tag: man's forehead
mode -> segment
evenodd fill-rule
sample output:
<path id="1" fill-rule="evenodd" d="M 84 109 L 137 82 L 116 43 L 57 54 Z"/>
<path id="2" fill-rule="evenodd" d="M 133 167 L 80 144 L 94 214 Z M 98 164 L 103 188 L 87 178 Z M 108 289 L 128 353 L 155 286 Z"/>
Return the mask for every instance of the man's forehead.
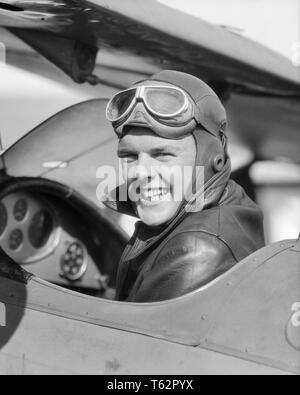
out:
<path id="1" fill-rule="evenodd" d="M 184 145 L 183 141 L 187 140 L 187 137 L 179 140 L 162 138 L 149 130 L 132 130 L 121 139 L 119 143 L 119 149 L 152 150 L 173 149 L 179 152 L 183 150 Z"/>

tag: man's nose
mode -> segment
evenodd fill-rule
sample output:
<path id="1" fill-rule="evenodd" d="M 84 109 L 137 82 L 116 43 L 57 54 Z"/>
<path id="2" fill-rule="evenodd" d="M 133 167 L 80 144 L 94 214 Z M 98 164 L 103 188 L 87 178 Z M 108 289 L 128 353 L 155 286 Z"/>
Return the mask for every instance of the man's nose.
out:
<path id="1" fill-rule="evenodd" d="M 138 161 L 135 167 L 135 172 L 134 177 L 138 180 L 142 180 L 147 179 L 151 181 L 153 164 L 150 156 L 144 153 L 139 155 Z"/>

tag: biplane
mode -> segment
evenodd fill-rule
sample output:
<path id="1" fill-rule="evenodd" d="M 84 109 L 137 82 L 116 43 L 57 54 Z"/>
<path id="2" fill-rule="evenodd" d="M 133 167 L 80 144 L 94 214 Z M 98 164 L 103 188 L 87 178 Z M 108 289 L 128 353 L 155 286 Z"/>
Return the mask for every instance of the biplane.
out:
<path id="1" fill-rule="evenodd" d="M 128 238 L 124 217 L 108 210 L 97 199 L 97 168 L 102 165 L 117 166 L 115 138 L 105 117 L 107 98 L 100 96 L 71 106 L 56 114 L 24 136 L 1 155 L 0 196 L 0 374 L 300 374 L 300 240 L 285 240 L 268 246 L 248 257 L 228 272 L 195 292 L 173 300 L 146 304 L 119 303 L 113 300 L 118 263 Z M 300 74 L 288 59 L 244 37 L 153 1 L 122 0 L 60 0 L 1 0 L 0 5 L 0 24 L 3 37 L 17 37 L 27 50 L 41 55 L 71 78 L 73 84 L 90 84 L 94 90 L 126 88 L 135 79 L 164 68 L 186 71 L 203 79 L 213 86 L 226 105 L 230 121 L 230 137 L 250 148 L 255 158 L 266 159 L 284 157 L 296 164 L 300 163 Z M 247 165 L 234 174 L 249 192 Z M 7 57 L 13 64 L 19 57 Z"/>

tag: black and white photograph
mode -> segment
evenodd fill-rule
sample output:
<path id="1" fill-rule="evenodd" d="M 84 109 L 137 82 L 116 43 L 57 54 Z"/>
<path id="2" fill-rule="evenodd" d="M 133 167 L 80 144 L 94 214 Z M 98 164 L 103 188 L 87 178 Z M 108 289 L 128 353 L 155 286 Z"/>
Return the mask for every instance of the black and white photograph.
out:
<path id="1" fill-rule="evenodd" d="M 300 375 L 300 0 L 0 0 L 0 376 L 39 375 L 100 375 L 99 391 L 140 393 L 172 390 L 197 393 L 202 386 L 198 376 L 264 375 Z"/>

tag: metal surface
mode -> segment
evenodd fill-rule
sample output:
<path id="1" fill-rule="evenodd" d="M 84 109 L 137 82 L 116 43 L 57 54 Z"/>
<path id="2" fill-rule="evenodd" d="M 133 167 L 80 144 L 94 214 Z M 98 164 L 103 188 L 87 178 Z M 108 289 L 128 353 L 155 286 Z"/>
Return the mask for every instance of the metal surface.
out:
<path id="1" fill-rule="evenodd" d="M 43 313 L 28 310 L 25 314 L 21 325 L 16 332 L 13 339 L 0 351 L 0 374 L 86 374 L 90 375 L 109 374 L 114 375 L 125 374 L 134 375 L 138 374 L 159 375 L 176 374 L 180 375 L 201 374 L 251 374 L 283 374 L 284 372 L 251 362 L 244 361 L 214 352 L 175 344 L 136 334 L 96 326 Z M 6 314 L 13 313 L 13 307 Z M 1 303 L 0 305 L 0 324 L 1 322 Z M 0 331 L 4 329 L 0 327 Z"/>
<path id="2" fill-rule="evenodd" d="M 156 1 L 141 2 L 136 0 L 111 0 L 108 5 L 105 0 L 78 1 L 66 0 L 61 2 L 51 1 L 34 1 L 4 0 L 3 4 L 19 7 L 18 11 L 9 10 L 4 7 L 0 7 L 0 25 L 11 28 L 27 28 L 55 33 L 61 36 L 79 40 L 93 46 L 96 42 L 99 49 L 103 45 L 109 45 L 113 47 L 121 47 L 126 50 L 161 60 L 183 69 L 201 77 L 209 76 L 211 81 L 225 81 L 250 88 L 267 89 L 273 91 L 293 91 L 299 94 L 300 77 L 298 72 L 287 59 L 254 42 L 194 17 L 172 9 Z M 189 25 L 189 29 L 184 28 Z"/>
<path id="3" fill-rule="evenodd" d="M 285 335 L 286 326 L 291 314 L 291 305 L 300 299 L 299 278 L 294 274 L 299 274 L 300 254 L 292 251 L 295 241 L 289 241 L 267 247 L 247 258 L 230 271 L 207 286 L 198 291 L 180 298 L 165 302 L 148 304 L 136 304 L 113 302 L 96 299 L 71 292 L 33 278 L 26 288 L 0 277 L 0 300 L 7 308 L 23 310 L 25 317 L 12 331 L 11 344 L 7 344 L 10 356 L 24 354 L 26 359 L 35 360 L 25 345 L 17 351 L 14 344 L 20 344 L 17 339 L 42 321 L 49 320 L 48 333 L 43 341 L 51 343 L 48 339 L 67 338 L 66 327 L 58 317 L 69 320 L 87 331 L 92 331 L 88 338 L 91 349 L 93 343 L 104 349 L 104 354 L 114 358 L 116 344 L 113 339 L 114 334 L 119 335 L 123 345 L 128 353 L 126 361 L 134 366 L 138 366 L 132 356 L 133 348 L 140 354 L 141 348 L 152 344 L 143 335 L 161 340 L 161 348 L 166 345 L 165 341 L 177 343 L 187 346 L 199 346 L 200 350 L 192 352 L 190 348 L 181 349 L 192 358 L 186 357 L 184 366 L 189 366 L 194 355 L 203 355 L 204 349 L 241 359 L 255 362 L 259 365 L 247 372 L 252 373 L 259 367 L 267 366 L 286 372 L 300 373 L 299 352 L 290 345 Z M 53 353 L 49 359 L 45 354 L 38 359 L 40 364 L 55 366 L 60 360 L 52 346 Z M 140 370 L 152 366 L 149 371 L 157 371 L 156 360 L 152 353 Z M 243 367 L 242 360 L 240 365 L 222 365 L 223 371 L 239 372 Z M 170 356 L 164 355 L 164 366 L 178 367 L 177 363 Z M 207 371 L 200 357 L 199 362 L 189 373 Z M 73 336 L 69 348 L 67 345 L 61 353 L 72 352 L 74 341 Z M 79 352 L 76 360 L 69 360 L 69 366 L 75 366 L 82 357 Z M 84 357 L 89 361 L 96 356 L 92 351 Z M 90 324 L 96 325 L 99 331 L 97 337 Z M 96 339 L 101 333 L 106 334 L 99 344 Z M 38 336 L 46 336 L 39 325 Z M 175 344 L 166 348 L 173 347 L 173 351 L 179 349 Z M 7 353 L 4 348 L 0 353 L 1 357 Z M 127 332 L 138 334 L 136 338 Z M 211 352 L 210 357 L 214 359 L 215 354 Z M 26 316 L 35 317 L 27 320 Z M 124 342 L 131 338 L 132 342 Z M 214 371 L 218 370 L 217 364 Z"/>
<path id="4" fill-rule="evenodd" d="M 101 99 L 87 102 L 77 105 L 59 113 L 35 129 L 19 141 L 4 154 L 8 174 L 15 177 L 45 177 L 58 170 L 64 179 L 63 184 L 71 185 L 80 181 L 75 176 L 74 168 L 70 173 L 70 167 L 72 163 L 81 158 L 85 161 L 84 165 L 78 167 L 81 172 L 80 180 L 85 183 L 93 178 L 94 184 L 93 194 L 95 195 L 97 185 L 96 172 L 96 168 L 101 165 L 110 165 L 118 166 L 118 159 L 116 155 L 112 158 L 112 152 L 116 151 L 117 145 L 117 139 L 112 131 L 111 127 L 105 117 L 106 100 Z M 82 173 L 90 171 L 89 155 L 97 151 L 98 161 L 93 164 L 93 173 L 87 177 Z M 50 168 L 46 167 L 45 164 L 56 163 L 57 165 Z M 61 165 L 62 162 L 66 164 L 62 169 Z M 81 188 L 74 188 L 80 191 Z M 90 190 L 90 186 L 86 189 Z"/>

